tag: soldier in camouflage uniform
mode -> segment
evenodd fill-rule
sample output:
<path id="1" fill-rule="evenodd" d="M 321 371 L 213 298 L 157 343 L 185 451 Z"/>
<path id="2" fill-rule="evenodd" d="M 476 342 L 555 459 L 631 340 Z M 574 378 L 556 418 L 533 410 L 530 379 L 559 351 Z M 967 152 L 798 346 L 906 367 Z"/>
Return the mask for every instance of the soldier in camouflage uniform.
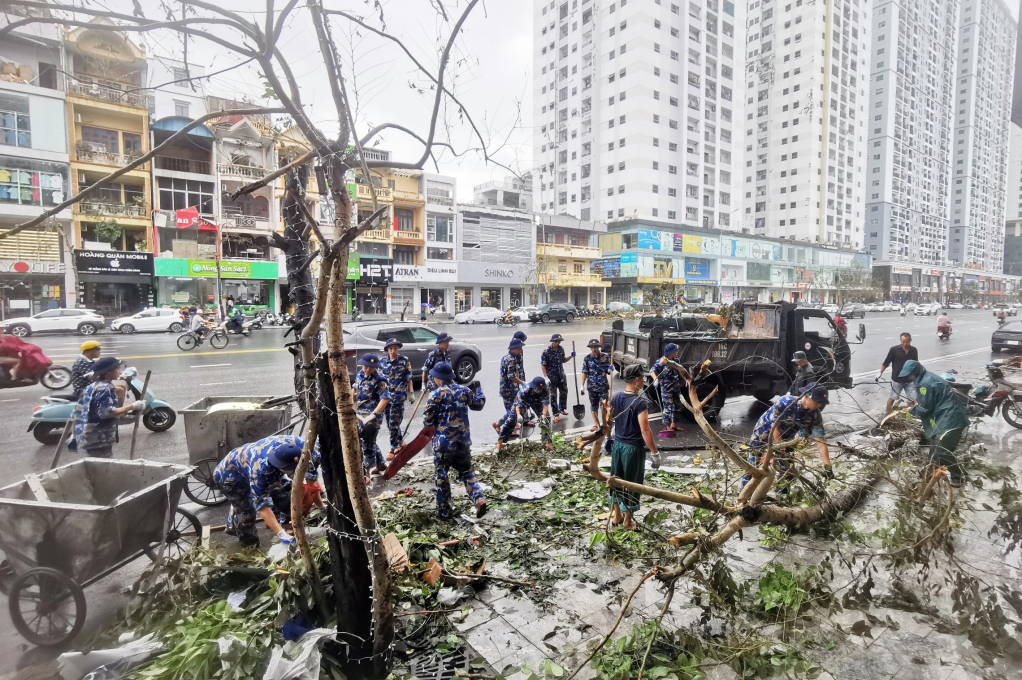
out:
<path id="1" fill-rule="evenodd" d="M 523 346 L 523 342 L 517 338 L 513 338 L 509 344 L 508 353 L 501 361 L 500 368 L 500 383 L 499 392 L 504 404 L 506 413 L 511 409 L 520 387 L 525 385 L 525 373 L 520 361 Z"/>
<path id="2" fill-rule="evenodd" d="M 662 421 L 665 431 L 676 431 L 676 410 L 677 400 L 682 391 L 682 384 L 679 372 L 668 364 L 666 360 L 676 361 L 680 348 L 674 343 L 668 343 L 664 348 L 663 357 L 657 360 L 651 370 L 651 375 L 659 384 L 662 408 Z"/>
<path id="3" fill-rule="evenodd" d="M 355 408 L 363 457 L 363 466 L 367 482 L 371 474 L 384 472 L 386 465 L 385 460 L 376 442 L 379 430 L 379 417 L 387 407 L 391 400 L 387 387 L 387 382 L 379 370 L 381 362 L 374 353 L 365 353 L 357 363 L 362 367 L 356 379 L 354 391 Z"/>
<path id="4" fill-rule="evenodd" d="M 422 373 L 422 382 L 423 390 L 430 391 L 435 389 L 436 385 L 431 377 L 429 377 L 429 373 L 438 363 L 442 362 L 451 363 L 451 355 L 449 351 L 450 342 L 454 339 L 448 333 L 440 333 L 436 340 L 437 347 L 428 354 L 423 366 Z"/>
<path id="5" fill-rule="evenodd" d="M 521 372 L 522 376 L 524 376 L 524 347 L 527 340 L 527 335 L 523 331 L 519 330 L 513 334 L 512 338 L 515 339 L 520 340 L 522 344 L 522 351 L 517 354 L 517 359 Z"/>
<path id="6" fill-rule="evenodd" d="M 295 470 L 304 445 L 304 439 L 293 435 L 275 435 L 235 448 L 218 464 L 213 473 L 213 481 L 222 491 L 230 503 L 226 532 L 237 537 L 243 546 L 256 546 L 260 543 L 255 528 L 256 516 L 262 517 L 266 525 L 285 544 L 293 540 L 280 524 L 290 519 L 291 480 L 286 474 Z M 311 464 L 306 474 L 306 482 L 317 483 L 320 456 L 318 445 L 312 455 Z"/>
<path id="7" fill-rule="evenodd" d="M 601 351 L 601 344 L 599 340 L 593 339 L 586 344 L 592 352 L 583 359 L 583 394 L 588 390 L 592 417 L 594 424 L 590 429 L 595 432 L 599 427 L 599 415 L 600 403 L 608 398 L 609 386 L 607 375 L 613 371 L 608 355 Z"/>
<path id="8" fill-rule="evenodd" d="M 443 361 L 430 369 L 430 375 L 439 385 L 429 396 L 424 414 L 424 426 L 434 428 L 432 443 L 434 456 L 437 515 L 442 519 L 453 518 L 449 472 L 451 468 L 456 470 L 476 510 L 476 516 L 481 517 L 486 513 L 487 507 L 481 488 L 471 468 L 471 443 L 468 410 L 481 411 L 485 404 L 485 397 L 477 380 L 465 387 L 454 383 L 454 371 L 449 363 Z"/>
<path id="9" fill-rule="evenodd" d="M 385 413 L 390 436 L 390 450 L 387 456 L 387 461 L 392 460 L 395 450 L 402 445 L 401 425 L 403 420 L 405 401 L 414 401 L 414 386 L 412 380 L 412 366 L 410 360 L 405 356 L 398 353 L 403 344 L 399 340 L 392 338 L 386 341 L 384 348 L 387 354 L 380 361 L 380 370 L 386 382 L 390 400 L 386 408 Z"/>
<path id="10" fill-rule="evenodd" d="M 549 426 L 549 415 L 550 393 L 545 377 L 537 376 L 531 382 L 520 388 L 513 405 L 497 425 L 499 438 L 496 447 L 496 451 L 500 451 L 505 443 L 510 439 L 513 433 L 515 424 L 521 419 L 528 419 L 530 411 L 540 416 L 544 424 Z M 547 428 L 542 434 L 545 448 L 552 449 Z"/>
<path id="11" fill-rule="evenodd" d="M 567 403 L 567 381 L 563 366 L 568 361 L 576 355 L 574 351 L 567 357 L 560 345 L 564 337 L 556 332 L 551 338 L 549 346 L 543 352 L 541 356 L 541 366 L 545 376 L 549 382 L 551 394 L 550 400 L 555 416 L 554 421 L 559 423 L 559 415 L 567 415 L 566 407 Z"/>

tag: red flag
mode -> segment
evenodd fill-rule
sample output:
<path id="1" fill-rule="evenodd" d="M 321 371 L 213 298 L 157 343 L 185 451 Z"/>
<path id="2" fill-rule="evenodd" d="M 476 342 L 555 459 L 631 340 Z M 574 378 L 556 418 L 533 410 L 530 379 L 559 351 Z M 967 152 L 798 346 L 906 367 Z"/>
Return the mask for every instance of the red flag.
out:
<path id="1" fill-rule="evenodd" d="M 185 209 L 176 211 L 176 227 L 179 229 L 186 229 L 195 226 L 199 219 L 199 213 L 197 207 L 193 206 Z"/>

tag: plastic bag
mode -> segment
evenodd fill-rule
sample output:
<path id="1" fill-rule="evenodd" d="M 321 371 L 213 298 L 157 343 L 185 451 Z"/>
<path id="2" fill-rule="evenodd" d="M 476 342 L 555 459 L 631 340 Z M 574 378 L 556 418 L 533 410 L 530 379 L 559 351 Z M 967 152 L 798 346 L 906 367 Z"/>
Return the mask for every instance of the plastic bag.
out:
<path id="1" fill-rule="evenodd" d="M 310 631 L 294 642 L 288 642 L 283 647 L 278 646 L 273 649 L 267 668 L 261 680 L 319 680 L 321 657 L 319 647 L 319 643 L 322 639 L 336 636 L 336 629 L 318 628 Z"/>
<path id="2" fill-rule="evenodd" d="M 116 648 L 86 652 L 69 652 L 61 654 L 58 658 L 62 680 L 115 680 L 124 676 L 127 672 L 145 661 L 163 648 L 163 643 L 152 639 L 154 635 L 150 634 L 136 640 L 130 640 L 132 633 L 122 635 L 119 641 L 127 641 L 121 646 Z"/>

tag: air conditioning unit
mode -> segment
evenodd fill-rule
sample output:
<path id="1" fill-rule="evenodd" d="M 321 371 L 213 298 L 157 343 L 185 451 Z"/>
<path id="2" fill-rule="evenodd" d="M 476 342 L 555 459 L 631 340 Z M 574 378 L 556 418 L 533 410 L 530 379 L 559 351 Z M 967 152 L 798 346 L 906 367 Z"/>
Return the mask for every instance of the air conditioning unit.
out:
<path id="1" fill-rule="evenodd" d="M 80 113 L 76 113 L 75 116 L 75 123 L 82 123 L 82 118 Z"/>

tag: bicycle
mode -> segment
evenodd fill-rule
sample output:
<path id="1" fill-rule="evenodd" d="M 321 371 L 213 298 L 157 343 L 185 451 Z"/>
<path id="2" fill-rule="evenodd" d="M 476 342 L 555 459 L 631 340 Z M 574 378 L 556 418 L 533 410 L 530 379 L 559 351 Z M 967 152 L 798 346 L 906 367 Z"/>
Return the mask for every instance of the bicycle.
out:
<path id="1" fill-rule="evenodd" d="M 180 336 L 177 341 L 177 346 L 183 351 L 190 351 L 203 343 L 208 336 L 210 344 L 214 349 L 222 349 L 228 346 L 229 342 L 229 338 L 223 329 L 218 327 L 204 334 L 199 335 L 191 331 L 187 331 Z"/>

